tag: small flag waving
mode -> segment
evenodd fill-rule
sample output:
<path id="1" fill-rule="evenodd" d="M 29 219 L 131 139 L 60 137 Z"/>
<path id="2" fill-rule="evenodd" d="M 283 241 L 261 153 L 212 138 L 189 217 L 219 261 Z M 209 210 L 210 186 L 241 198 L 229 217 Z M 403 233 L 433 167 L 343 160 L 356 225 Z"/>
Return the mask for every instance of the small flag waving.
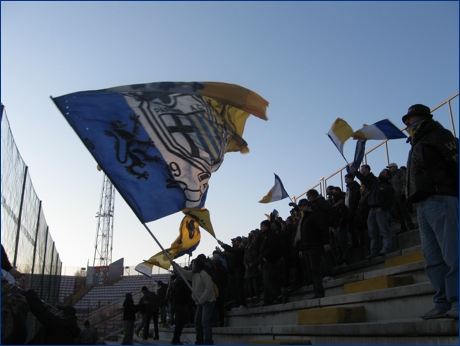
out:
<path id="1" fill-rule="evenodd" d="M 283 185 L 279 177 L 275 174 L 275 184 L 267 194 L 267 195 L 262 198 L 259 202 L 260 203 L 268 203 L 281 200 L 285 198 L 290 197 L 289 196 L 285 190 Z"/>
<path id="2" fill-rule="evenodd" d="M 328 135 L 331 140 L 335 145 L 341 154 L 344 156 L 343 152 L 344 144 L 349 138 L 353 136 L 353 131 L 349 124 L 344 120 L 340 118 L 337 118 L 329 130 Z"/>
<path id="3" fill-rule="evenodd" d="M 246 141 L 242 137 L 246 121 L 251 114 L 267 121 L 266 110 L 268 102 L 252 91 L 237 85 L 214 82 L 161 82 L 123 86 L 101 90 L 77 92 L 52 99 L 105 173 L 142 223 L 147 223 L 187 208 L 201 208 L 205 204 L 210 176 L 221 166 L 226 152 L 238 151 L 244 153 L 249 151 Z"/>
<path id="4" fill-rule="evenodd" d="M 407 138 L 407 136 L 400 130 L 390 121 L 388 119 L 384 119 L 375 123 L 371 125 L 366 126 L 356 131 L 353 135 L 353 139 L 376 140 L 394 139 Z"/>
<path id="5" fill-rule="evenodd" d="M 366 140 L 359 139 L 361 140 L 357 140 L 355 151 L 354 159 L 352 164 L 350 165 L 353 167 L 357 170 L 358 170 L 360 165 L 363 160 L 365 152 L 365 148 Z M 349 170 L 349 166 L 347 166 L 347 171 L 350 175 L 351 174 L 353 173 Z"/>
<path id="6" fill-rule="evenodd" d="M 171 247 L 165 250 L 169 254 L 172 259 L 176 259 L 186 254 L 192 255 L 192 253 L 198 246 L 200 242 L 201 236 L 197 222 L 190 216 L 186 215 L 181 222 L 179 229 L 179 235 L 175 241 L 171 245 Z M 158 266 L 168 270 L 171 264 L 168 258 L 167 258 L 162 251 L 153 256 L 148 260 L 146 260 L 135 267 L 135 270 L 151 278 L 153 266 Z"/>

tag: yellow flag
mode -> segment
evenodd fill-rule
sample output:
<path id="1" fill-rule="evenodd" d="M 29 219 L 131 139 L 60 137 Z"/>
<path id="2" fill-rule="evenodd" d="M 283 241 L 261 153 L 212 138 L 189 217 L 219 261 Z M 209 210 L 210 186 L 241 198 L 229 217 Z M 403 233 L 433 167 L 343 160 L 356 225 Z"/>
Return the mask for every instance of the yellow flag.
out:
<path id="1" fill-rule="evenodd" d="M 196 249 L 199 244 L 201 237 L 198 224 L 192 217 L 185 215 L 179 227 L 179 235 L 171 245 L 171 247 L 165 250 L 170 255 L 171 259 L 175 259 L 185 254 L 191 255 L 194 250 Z M 149 276 L 151 276 L 153 266 L 158 266 L 168 270 L 171 264 L 167 256 L 166 257 L 162 251 L 153 256 L 148 260 L 146 260 L 135 267 L 135 270 Z"/>
<path id="2" fill-rule="evenodd" d="M 215 238 L 216 238 L 211 222 L 210 218 L 210 214 L 208 210 L 204 208 L 200 209 L 194 208 L 187 208 L 182 210 L 183 213 L 189 216 L 199 223 L 199 225 L 209 233 Z"/>

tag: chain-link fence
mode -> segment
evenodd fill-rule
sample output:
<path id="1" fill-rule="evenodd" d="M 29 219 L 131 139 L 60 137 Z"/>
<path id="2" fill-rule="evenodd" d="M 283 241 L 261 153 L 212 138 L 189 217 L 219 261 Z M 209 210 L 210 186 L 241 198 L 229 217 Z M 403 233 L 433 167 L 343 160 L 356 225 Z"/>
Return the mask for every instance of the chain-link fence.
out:
<path id="1" fill-rule="evenodd" d="M 11 264 L 24 274 L 28 274 L 30 287 L 34 289 L 42 300 L 52 305 L 58 304 L 58 300 L 62 263 L 53 240 L 42 209 L 42 204 L 35 191 L 28 169 L 21 156 L 15 142 L 2 104 L 1 130 L 1 240 Z"/>

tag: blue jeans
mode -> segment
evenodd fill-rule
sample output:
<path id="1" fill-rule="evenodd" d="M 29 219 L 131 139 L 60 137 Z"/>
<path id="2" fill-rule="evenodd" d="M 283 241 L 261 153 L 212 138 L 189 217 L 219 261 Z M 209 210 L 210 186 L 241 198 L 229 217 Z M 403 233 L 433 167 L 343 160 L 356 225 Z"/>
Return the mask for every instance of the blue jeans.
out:
<path id="1" fill-rule="evenodd" d="M 215 302 L 207 302 L 202 305 L 197 305 L 196 309 L 195 320 L 194 322 L 195 324 L 196 340 L 195 344 L 200 345 L 200 344 L 213 345 L 212 326 L 212 321 L 213 313 Z"/>
<path id="2" fill-rule="evenodd" d="M 390 222 L 389 211 L 378 211 L 378 209 L 370 209 L 368 219 L 367 221 L 369 237 L 370 237 L 370 251 L 371 255 L 375 255 L 380 252 L 387 253 L 391 252 L 392 246 L 392 236 L 390 230 Z M 383 239 L 383 244 L 381 244 L 380 237 L 381 235 Z"/>
<path id="3" fill-rule="evenodd" d="M 459 288 L 458 283 L 459 278 L 458 273 L 459 255 L 458 248 L 459 244 L 458 207 L 458 198 L 449 196 L 434 195 L 416 204 L 417 214 L 422 245 L 422 249 L 426 264 L 425 271 L 429 279 L 436 291 L 433 300 L 437 308 L 446 311 L 455 306 L 458 306 L 458 293 Z"/>

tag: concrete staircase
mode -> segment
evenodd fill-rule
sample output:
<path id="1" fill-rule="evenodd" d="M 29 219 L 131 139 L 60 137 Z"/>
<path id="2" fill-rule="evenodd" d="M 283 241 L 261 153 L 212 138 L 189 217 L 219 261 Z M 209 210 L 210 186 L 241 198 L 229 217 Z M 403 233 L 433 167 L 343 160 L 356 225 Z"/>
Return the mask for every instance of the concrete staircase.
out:
<path id="1" fill-rule="evenodd" d="M 313 296 L 313 286 L 303 287 L 286 297 L 283 304 L 227 312 L 226 327 L 213 328 L 214 344 L 453 344 L 458 345 L 458 320 L 447 319 L 423 320 L 419 317 L 433 307 L 432 298 L 435 291 L 424 272 L 425 263 L 421 251 L 419 229 L 397 235 L 400 226 L 395 224 L 392 228 L 393 236 L 393 252 L 383 257 L 379 257 L 368 260 L 359 260 L 347 266 L 334 269 L 333 274 L 334 279 L 324 283 L 326 297 L 318 299 L 307 299 Z M 169 343 L 172 338 L 172 329 L 160 329 L 160 343 Z M 185 328 L 182 337 L 195 341 L 194 328 Z M 362 254 L 355 253 L 362 250 L 357 249 L 353 255 L 357 258 L 362 258 Z"/>

